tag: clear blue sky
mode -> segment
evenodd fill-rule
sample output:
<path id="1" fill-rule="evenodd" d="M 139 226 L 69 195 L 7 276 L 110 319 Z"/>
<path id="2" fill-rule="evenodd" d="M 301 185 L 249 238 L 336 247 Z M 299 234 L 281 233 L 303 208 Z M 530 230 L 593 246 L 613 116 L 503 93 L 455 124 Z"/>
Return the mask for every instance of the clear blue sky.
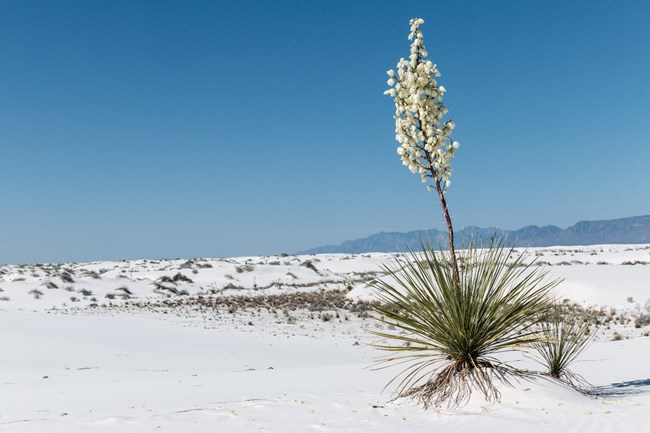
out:
<path id="1" fill-rule="evenodd" d="M 447 87 L 446 103 L 457 126 L 453 137 L 463 143 L 452 164 L 454 171 L 448 201 L 456 227 L 475 225 L 516 229 L 528 224 L 568 226 L 582 219 L 603 219 L 650 214 L 650 3 L 646 1 L 303 1 L 49 1 L 0 0 L 0 263 L 274 254 L 338 242 L 379 232 L 445 227 L 437 200 L 400 162 L 395 150 L 392 100 L 384 94 L 387 70 L 408 53 L 408 19 L 421 16 L 429 56 L 442 72 L 440 83 Z"/>

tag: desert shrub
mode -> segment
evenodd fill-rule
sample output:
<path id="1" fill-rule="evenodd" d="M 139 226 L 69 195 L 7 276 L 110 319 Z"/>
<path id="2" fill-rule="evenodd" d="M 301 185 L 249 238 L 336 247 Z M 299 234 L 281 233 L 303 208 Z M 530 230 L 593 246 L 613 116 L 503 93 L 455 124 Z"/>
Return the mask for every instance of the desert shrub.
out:
<path id="1" fill-rule="evenodd" d="M 30 294 L 36 299 L 40 299 L 43 294 L 45 294 L 41 291 L 37 289 L 33 289 L 29 291 L 29 295 Z"/>
<path id="2" fill-rule="evenodd" d="M 641 327 L 650 325 L 650 315 L 648 314 L 641 314 L 640 316 L 636 318 L 634 324 L 635 328 L 641 328 Z"/>
<path id="3" fill-rule="evenodd" d="M 301 266 L 303 266 L 317 273 L 320 273 L 314 264 L 314 262 L 316 259 L 313 260 L 306 260 L 305 262 L 301 263 Z"/>
<path id="4" fill-rule="evenodd" d="M 556 307 L 544 316 L 540 322 L 543 339 L 532 344 L 539 356 L 538 361 L 547 368 L 547 374 L 575 387 L 581 383 L 585 383 L 583 378 L 569 370 L 569 366 L 587 347 L 591 337 L 590 328 L 591 323 L 576 315 L 564 308 Z"/>
<path id="5" fill-rule="evenodd" d="M 163 276 L 158 279 L 157 282 L 162 283 L 174 283 L 182 282 L 193 283 L 193 281 L 189 278 L 179 272 L 180 273 L 178 273 L 171 277 L 167 276 Z"/>
<path id="6" fill-rule="evenodd" d="M 194 261 L 192 260 L 188 260 L 179 266 L 180 269 L 192 269 L 194 265 Z"/>
<path id="7" fill-rule="evenodd" d="M 92 291 L 84 288 L 78 292 L 84 296 L 90 296 L 94 293 Z"/>
<path id="8" fill-rule="evenodd" d="M 62 282 L 67 283 L 74 283 L 74 280 L 70 272 L 64 271 L 59 276 Z"/>
<path id="9" fill-rule="evenodd" d="M 405 262 L 399 261 L 384 267 L 387 276 L 372 282 L 381 303 L 376 308 L 381 317 L 380 322 L 396 327 L 396 332 L 377 331 L 372 333 L 382 338 L 375 346 L 390 353 L 379 361 L 378 368 L 403 363 L 408 366 L 388 384 L 398 381 L 397 396 L 411 397 L 427 407 L 444 403 L 451 406 L 461 404 L 469 398 L 473 389 L 477 389 L 490 401 L 497 400 L 500 394 L 493 382 L 495 378 L 507 382 L 509 374 L 522 373 L 494 358 L 496 353 L 538 341 L 540 337 L 534 326 L 541 314 L 548 310 L 551 304 L 549 293 L 559 281 L 546 279 L 547 272 L 526 262 L 526 253 L 517 254 L 498 243 L 483 251 L 471 246 L 460 254 L 458 262 L 462 263 L 457 278 L 445 252 L 438 255 L 429 245 L 423 245 L 423 253 L 411 253 Z M 514 259 L 510 264 L 508 257 L 514 254 Z"/>
<path id="10" fill-rule="evenodd" d="M 246 272 L 250 272 L 254 271 L 255 267 L 253 264 L 247 263 L 238 268 L 237 266 L 236 271 L 239 273 Z"/>
<path id="11" fill-rule="evenodd" d="M 154 283 L 154 293 L 165 294 L 169 295 L 170 294 L 178 294 L 178 290 L 175 286 L 171 285 L 166 285 L 158 283 Z"/>
<path id="12" fill-rule="evenodd" d="M 7 296 L 0 296 L 0 301 L 10 301 L 10 298 Z"/>
<path id="13" fill-rule="evenodd" d="M 172 281 L 176 283 L 177 282 L 182 282 L 193 283 L 193 281 L 191 279 L 179 272 L 172 277 Z"/>

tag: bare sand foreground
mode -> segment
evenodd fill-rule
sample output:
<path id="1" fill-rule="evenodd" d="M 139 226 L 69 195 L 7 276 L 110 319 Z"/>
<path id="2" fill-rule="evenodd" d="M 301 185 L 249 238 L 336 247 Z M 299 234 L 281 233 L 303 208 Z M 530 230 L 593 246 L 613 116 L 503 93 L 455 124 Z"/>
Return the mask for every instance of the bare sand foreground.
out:
<path id="1" fill-rule="evenodd" d="M 571 247 L 533 249 L 530 253 L 556 276 L 565 277 L 558 296 L 600 312 L 601 332 L 572 369 L 593 384 L 591 397 L 544 378 L 513 382 L 511 387 L 503 386 L 500 401 L 488 404 L 478 395 L 463 408 L 424 411 L 407 401 L 391 401 L 391 388 L 381 391 L 395 371 L 369 369 L 379 353 L 366 344 L 372 340 L 365 329 L 378 326 L 362 301 L 372 297 L 365 283 L 378 274 L 379 264 L 391 258 L 389 254 L 262 257 L 160 261 L 107 262 L 84 264 L 0 266 L 0 385 L 0 431 L 13 432 L 367 432 L 487 432 L 523 430 L 528 433 L 557 431 L 636 432 L 650 431 L 650 343 L 646 304 L 650 296 L 650 245 Z M 523 353 L 503 354 L 519 367 L 538 371 L 542 367 Z"/>

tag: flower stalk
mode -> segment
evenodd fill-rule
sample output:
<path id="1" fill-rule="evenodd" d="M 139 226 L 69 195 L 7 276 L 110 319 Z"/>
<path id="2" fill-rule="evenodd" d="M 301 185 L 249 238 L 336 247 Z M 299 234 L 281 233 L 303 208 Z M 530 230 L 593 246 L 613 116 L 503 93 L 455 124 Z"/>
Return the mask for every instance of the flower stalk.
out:
<path id="1" fill-rule="evenodd" d="M 441 99 L 447 90 L 435 80 L 440 74 L 436 65 L 426 58 L 428 54 L 425 47 L 420 27 L 425 21 L 420 18 L 410 20 L 411 29 L 408 39 L 412 41 L 409 59 L 401 58 L 398 63 L 396 69 L 387 71 L 389 78 L 387 82 L 390 88 L 384 92 L 395 100 L 395 138 L 401 144 L 397 149 L 403 164 L 413 173 L 418 173 L 429 190 L 436 190 L 443 212 L 448 233 L 450 264 L 454 272 L 454 279 L 459 282 L 459 274 L 455 250 L 453 227 L 445 196 L 447 188 L 451 185 L 450 177 L 451 173 L 450 161 L 460 144 L 450 138 L 455 125 L 451 119 L 443 120 L 448 111 Z"/>

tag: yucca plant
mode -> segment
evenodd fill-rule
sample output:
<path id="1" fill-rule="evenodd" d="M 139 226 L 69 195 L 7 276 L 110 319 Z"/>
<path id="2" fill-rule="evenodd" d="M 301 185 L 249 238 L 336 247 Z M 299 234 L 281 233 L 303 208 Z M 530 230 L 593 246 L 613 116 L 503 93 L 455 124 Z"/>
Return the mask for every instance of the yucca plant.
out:
<path id="1" fill-rule="evenodd" d="M 430 245 L 424 244 L 421 252 L 407 253 L 405 262 L 396 261 L 383 267 L 386 275 L 373 283 L 380 303 L 377 309 L 381 316 L 380 320 L 397 332 L 373 332 L 382 339 L 375 346 L 390 353 L 378 360 L 377 369 L 401 364 L 406 366 L 387 386 L 397 381 L 397 397 L 412 397 L 426 407 L 443 405 L 454 406 L 461 404 L 469 398 L 473 390 L 479 390 L 489 402 L 498 399 L 500 394 L 494 383 L 494 378 L 508 383 L 509 375 L 522 372 L 501 362 L 494 354 L 541 340 L 536 324 L 551 305 L 550 293 L 559 280 L 547 280 L 545 271 L 526 260 L 526 255 L 504 247 L 503 242 L 493 242 L 487 249 L 480 249 L 473 245 L 458 253 L 459 273 L 455 273 L 447 252 L 436 252 Z"/>
<path id="2" fill-rule="evenodd" d="M 460 144 L 451 138 L 456 125 L 447 115 L 448 111 L 442 99 L 447 89 L 438 83 L 440 73 L 436 65 L 428 59 L 422 31 L 423 19 L 414 17 L 409 23 L 410 57 L 400 59 L 395 69 L 387 71 L 389 89 L 384 92 L 395 101 L 395 138 L 400 143 L 397 152 L 403 164 L 433 191 L 437 192 L 447 228 L 448 251 L 437 253 L 428 245 L 423 245 L 423 252 L 408 254 L 406 263 L 396 262 L 385 267 L 386 277 L 374 283 L 381 303 L 378 310 L 384 322 L 397 328 L 398 333 L 376 332 L 383 340 L 375 345 L 390 352 L 381 362 L 385 365 L 410 363 L 391 383 L 399 379 L 398 395 L 415 397 L 426 407 L 443 403 L 461 404 L 476 387 L 491 401 L 500 395 L 493 382 L 494 377 L 507 381 L 508 373 L 518 373 L 514 369 L 502 363 L 494 356 L 497 352 L 537 341 L 540 337 L 534 326 L 550 304 L 549 292 L 559 281 L 547 281 L 545 272 L 538 267 L 533 268 L 524 256 L 498 242 L 483 250 L 472 245 L 463 252 L 456 255 L 453 226 L 446 200 L 447 190 L 450 186 L 451 162 Z"/>
<path id="3" fill-rule="evenodd" d="M 540 323 L 543 339 L 534 343 L 533 346 L 537 351 L 541 359 L 536 359 L 547 368 L 547 374 L 576 388 L 581 384 L 586 384 L 585 379 L 574 373 L 568 368 L 588 346 L 591 340 L 590 323 L 558 306 L 557 306 L 548 314 L 544 316 Z"/>

